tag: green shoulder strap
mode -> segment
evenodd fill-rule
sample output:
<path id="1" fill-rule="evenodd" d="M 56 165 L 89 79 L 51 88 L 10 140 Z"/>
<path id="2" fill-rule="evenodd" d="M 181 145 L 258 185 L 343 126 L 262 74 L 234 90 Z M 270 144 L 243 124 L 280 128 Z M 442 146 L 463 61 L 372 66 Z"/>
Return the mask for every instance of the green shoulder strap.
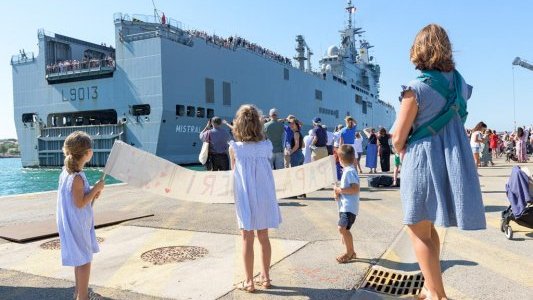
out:
<path id="1" fill-rule="evenodd" d="M 427 84 L 447 100 L 446 104 L 441 111 L 433 118 L 416 129 L 409 137 L 407 143 L 409 143 L 436 134 L 449 123 L 452 118 L 458 113 L 464 123 L 466 121 L 467 111 L 466 102 L 462 96 L 462 77 L 455 69 L 454 74 L 454 81 L 453 88 L 449 88 L 449 81 L 438 71 L 423 71 L 421 75 L 417 77 L 417 79 Z"/>

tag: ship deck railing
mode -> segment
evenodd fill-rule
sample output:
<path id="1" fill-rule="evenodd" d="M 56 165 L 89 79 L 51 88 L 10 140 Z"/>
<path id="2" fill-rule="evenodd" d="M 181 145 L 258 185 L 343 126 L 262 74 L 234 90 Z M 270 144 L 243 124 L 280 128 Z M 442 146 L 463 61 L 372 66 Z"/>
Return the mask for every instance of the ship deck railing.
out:
<path id="1" fill-rule="evenodd" d="M 28 53 L 23 52 L 17 55 L 13 55 L 11 58 L 11 65 L 23 64 L 30 63 L 35 61 L 35 57 L 33 52 L 30 52 Z"/>
<path id="2" fill-rule="evenodd" d="M 46 68 L 46 80 L 50 83 L 84 80 L 102 77 L 111 77 L 116 68 L 115 60 L 110 58 L 98 60 L 76 61 L 74 60 L 66 62 L 62 62 L 52 65 L 48 65 Z"/>
<path id="3" fill-rule="evenodd" d="M 181 30 L 183 26 L 181 22 L 176 20 L 172 18 L 165 17 L 165 24 L 162 24 L 162 18 L 161 16 L 134 14 L 130 17 L 128 14 L 114 13 L 114 19 L 115 23 L 119 23 L 125 21 L 142 24 L 144 23 L 151 24 L 158 24 L 163 25 L 169 27 L 173 27 Z"/>

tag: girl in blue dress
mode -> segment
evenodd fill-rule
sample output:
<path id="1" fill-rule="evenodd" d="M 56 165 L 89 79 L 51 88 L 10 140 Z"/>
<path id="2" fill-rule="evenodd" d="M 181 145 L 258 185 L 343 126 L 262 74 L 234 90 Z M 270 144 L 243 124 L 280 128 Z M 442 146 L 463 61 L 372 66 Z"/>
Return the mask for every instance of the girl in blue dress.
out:
<path id="1" fill-rule="evenodd" d="M 64 142 L 63 151 L 65 156 L 64 167 L 60 175 L 59 182 L 57 204 L 57 225 L 60 239 L 62 263 L 65 266 L 73 266 L 75 275 L 75 287 L 74 298 L 79 300 L 96 299 L 101 299 L 99 295 L 94 293 L 89 294 L 88 288 L 91 264 L 93 253 L 100 252 L 95 233 L 93 213 L 91 202 L 98 198 L 104 187 L 104 181 L 98 181 L 92 189 L 82 169 L 86 163 L 90 161 L 93 155 L 91 138 L 85 133 L 78 130 L 69 135 Z"/>
<path id="2" fill-rule="evenodd" d="M 413 80 L 405 87 L 401 97 L 401 106 L 396 122 L 396 131 L 393 137 L 394 148 L 405 154 L 402 166 L 401 194 L 404 217 L 417 259 L 425 280 L 419 299 L 447 299 L 443 283 L 440 265 L 440 239 L 433 225 L 446 227 L 456 226 L 464 230 L 484 229 L 486 225 L 479 180 L 471 149 L 461 117 L 456 113 L 445 126 L 431 135 L 407 142 L 411 130 L 415 131 L 423 125 L 431 120 L 443 110 L 447 101 L 442 95 L 422 80 Z M 470 98 L 472 87 L 466 84 L 455 70 L 451 44 L 445 30 L 438 25 L 430 24 L 425 27 L 417 34 L 410 52 L 410 60 L 419 71 L 432 71 L 448 89 L 461 93 L 464 100 Z M 454 75 L 459 80 L 456 86 Z"/>

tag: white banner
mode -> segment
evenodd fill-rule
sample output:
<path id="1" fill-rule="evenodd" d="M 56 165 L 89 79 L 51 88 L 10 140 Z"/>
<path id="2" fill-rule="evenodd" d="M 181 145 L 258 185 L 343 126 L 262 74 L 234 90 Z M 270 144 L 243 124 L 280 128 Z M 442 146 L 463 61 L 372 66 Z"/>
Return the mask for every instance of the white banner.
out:
<path id="1" fill-rule="evenodd" d="M 138 149 L 120 141 L 115 141 L 103 173 L 105 173 L 121 181 L 149 192 L 180 200 L 208 203 L 234 203 L 233 184 L 233 176 L 232 171 L 223 171 L 211 172 L 190 170 L 149 153 Z M 329 156 L 318 161 L 296 167 L 273 171 L 277 198 L 281 199 L 315 191 L 325 187 L 331 187 L 336 181 L 336 170 L 333 156 Z"/>

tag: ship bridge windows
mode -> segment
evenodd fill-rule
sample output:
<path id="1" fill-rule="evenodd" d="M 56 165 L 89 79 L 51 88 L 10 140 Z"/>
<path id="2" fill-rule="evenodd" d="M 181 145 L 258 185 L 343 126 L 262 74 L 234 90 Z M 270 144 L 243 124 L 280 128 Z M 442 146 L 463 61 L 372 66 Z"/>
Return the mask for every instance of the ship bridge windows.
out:
<path id="1" fill-rule="evenodd" d="M 22 122 L 25 123 L 30 123 L 37 122 L 38 118 L 36 113 L 26 113 L 22 114 Z"/>
<path id="2" fill-rule="evenodd" d="M 344 85 L 348 85 L 347 84 L 346 80 L 343 79 L 334 75 L 333 78 L 333 80 L 338 82 Z"/>
<path id="3" fill-rule="evenodd" d="M 76 112 L 54 113 L 47 115 L 47 127 L 57 127 L 80 126 L 110 124 L 117 124 L 117 114 L 115 110 L 100 110 L 96 111 L 80 111 Z"/>
<path id="4" fill-rule="evenodd" d="M 137 105 L 132 105 L 130 113 L 134 116 L 141 116 L 150 115 L 151 111 L 150 105 L 148 104 L 139 104 Z"/>
<path id="5" fill-rule="evenodd" d="M 195 117 L 196 111 L 195 112 L 195 107 L 193 106 L 187 106 L 187 108 L 186 112 L 188 117 Z"/>

